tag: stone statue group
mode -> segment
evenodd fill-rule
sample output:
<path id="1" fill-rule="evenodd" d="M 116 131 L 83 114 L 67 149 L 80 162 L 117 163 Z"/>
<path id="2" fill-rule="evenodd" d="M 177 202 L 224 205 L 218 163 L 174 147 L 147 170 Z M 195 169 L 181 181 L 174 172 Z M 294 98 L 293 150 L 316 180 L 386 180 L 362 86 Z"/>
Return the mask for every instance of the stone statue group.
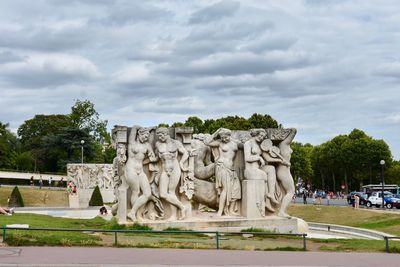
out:
<path id="1" fill-rule="evenodd" d="M 207 134 L 192 135 L 192 128 L 153 128 L 116 126 L 113 130 L 113 143 L 118 151 L 113 163 L 114 175 L 114 193 L 118 202 L 111 209 L 120 221 L 130 220 L 134 221 L 153 220 L 181 220 L 191 217 L 194 209 L 199 210 L 216 211 L 216 217 L 239 216 L 249 218 L 255 218 L 275 214 L 279 216 L 287 217 L 286 210 L 294 193 L 294 183 L 290 171 L 291 143 L 296 133 L 296 129 L 253 129 L 249 131 L 233 131 L 221 128 L 211 135 Z"/>

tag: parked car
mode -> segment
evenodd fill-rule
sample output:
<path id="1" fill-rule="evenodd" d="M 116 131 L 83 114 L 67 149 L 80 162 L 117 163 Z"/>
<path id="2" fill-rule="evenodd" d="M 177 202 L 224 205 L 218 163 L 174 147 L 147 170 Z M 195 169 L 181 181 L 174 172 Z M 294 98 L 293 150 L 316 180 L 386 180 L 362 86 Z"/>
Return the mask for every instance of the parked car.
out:
<path id="1" fill-rule="evenodd" d="M 347 197 L 347 201 L 349 205 L 353 205 L 354 201 L 354 195 L 357 195 L 359 198 L 359 204 L 362 205 L 366 205 L 366 204 L 368 200 L 368 195 L 362 192 L 358 192 L 354 191 L 355 192 L 351 192 Z"/>
<path id="2" fill-rule="evenodd" d="M 400 198 L 396 198 L 391 192 L 384 192 L 384 204 L 388 209 L 392 209 L 393 207 L 400 208 Z M 368 199 L 367 203 L 367 207 L 371 207 L 373 206 L 380 207 L 382 204 L 382 193 L 380 192 L 373 192 Z"/>

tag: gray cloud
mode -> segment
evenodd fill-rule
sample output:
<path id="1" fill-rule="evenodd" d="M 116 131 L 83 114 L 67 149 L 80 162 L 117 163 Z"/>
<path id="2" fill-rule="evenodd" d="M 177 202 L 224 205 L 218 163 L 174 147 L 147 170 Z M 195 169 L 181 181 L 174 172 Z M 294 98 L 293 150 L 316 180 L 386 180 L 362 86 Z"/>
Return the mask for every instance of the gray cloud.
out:
<path id="1" fill-rule="evenodd" d="M 239 9 L 240 5 L 240 3 L 232 1 L 225 0 L 212 5 L 211 5 L 193 13 L 189 21 L 190 24 L 207 23 L 214 21 L 219 20 L 225 17 L 228 17 L 232 15 Z"/>
<path id="2" fill-rule="evenodd" d="M 383 138 L 388 142 L 396 159 L 400 159 L 400 142 L 397 135 L 400 130 L 399 81 L 400 76 L 398 44 L 400 40 L 398 33 L 400 7 L 397 0 L 388 0 L 378 5 L 373 0 L 336 1 L 274 0 L 202 1 L 139 1 L 39 0 L 35 1 L 5 0 L 0 2 L 0 105 L 5 108 L 0 111 L 0 122 L 10 122 L 13 129 L 36 114 L 67 113 L 75 98 L 88 99 L 94 102 L 102 117 L 109 120 L 109 125 L 120 124 L 156 125 L 161 122 L 183 121 L 190 115 L 209 118 L 231 115 L 249 116 L 255 112 L 269 114 L 285 126 L 299 127 L 297 141 L 318 144 L 338 134 L 345 134 L 357 127 L 376 138 Z"/>

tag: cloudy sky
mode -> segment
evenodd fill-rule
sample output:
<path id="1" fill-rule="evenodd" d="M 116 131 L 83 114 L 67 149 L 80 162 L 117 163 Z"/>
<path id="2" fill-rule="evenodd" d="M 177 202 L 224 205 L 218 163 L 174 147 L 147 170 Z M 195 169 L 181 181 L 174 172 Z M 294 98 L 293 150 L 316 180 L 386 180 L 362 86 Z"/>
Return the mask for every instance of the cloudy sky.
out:
<path id="1" fill-rule="evenodd" d="M 36 114 L 68 113 L 75 99 L 90 99 L 103 118 L 108 120 L 110 129 L 114 124 L 151 126 L 163 122 L 183 121 L 189 116 L 198 116 L 204 119 L 232 115 L 249 116 L 254 112 L 269 114 L 285 126 L 298 128 L 297 141 L 319 144 L 339 134 L 347 134 L 354 128 L 359 128 L 375 138 L 384 139 L 390 146 L 395 159 L 400 159 L 400 6 L 398 0 L 296 0 L 194 1 L 68 0 L 43 1 L 1 0 L 0 5 L 0 121 L 9 122 L 12 129 L 17 129 L 19 125 Z"/>

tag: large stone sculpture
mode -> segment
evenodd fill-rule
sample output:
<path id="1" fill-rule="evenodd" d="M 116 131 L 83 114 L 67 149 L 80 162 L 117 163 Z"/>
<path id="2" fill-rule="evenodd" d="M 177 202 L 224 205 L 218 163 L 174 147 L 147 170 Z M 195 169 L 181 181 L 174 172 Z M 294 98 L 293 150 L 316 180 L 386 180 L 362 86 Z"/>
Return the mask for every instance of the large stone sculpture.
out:
<path id="1" fill-rule="evenodd" d="M 215 212 L 207 216 L 227 218 L 234 216 L 238 218 L 261 218 L 275 214 L 287 218 L 286 209 L 294 193 L 294 185 L 290 170 L 291 143 L 296 133 L 296 129 L 253 129 L 249 131 L 233 131 L 221 128 L 211 135 L 201 134 L 193 136 L 191 128 L 149 128 L 116 126 L 113 130 L 113 144 L 117 151 L 117 156 L 114 162 L 114 178 L 113 183 L 118 201 L 113 207 L 113 214 L 118 214 L 118 219 L 122 222 L 128 219 L 132 221 L 181 220 L 191 218 L 191 209 L 206 206 Z M 108 186 L 108 177 L 103 179 Z"/>

